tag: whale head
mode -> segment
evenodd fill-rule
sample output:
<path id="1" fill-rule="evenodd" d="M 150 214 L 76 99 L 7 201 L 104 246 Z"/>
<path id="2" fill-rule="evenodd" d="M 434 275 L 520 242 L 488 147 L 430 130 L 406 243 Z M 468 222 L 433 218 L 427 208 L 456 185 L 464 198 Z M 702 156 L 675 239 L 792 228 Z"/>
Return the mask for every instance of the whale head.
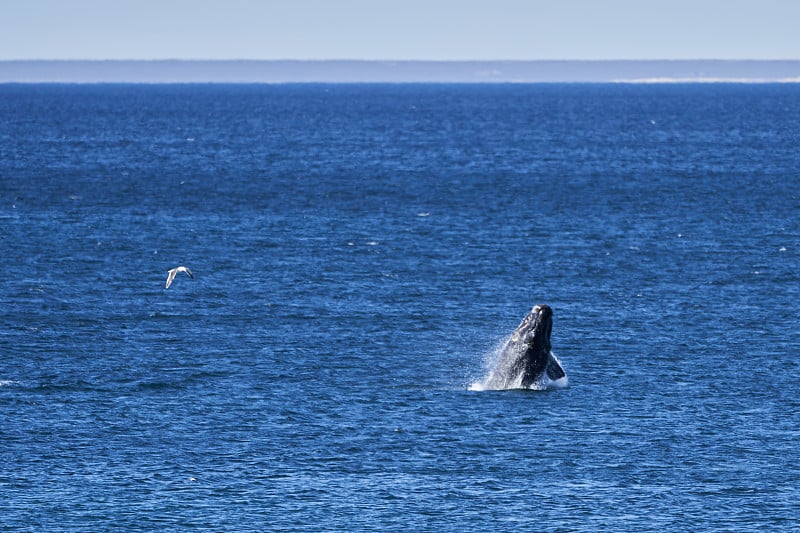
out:
<path id="1" fill-rule="evenodd" d="M 521 344 L 527 347 L 527 351 L 531 351 L 538 354 L 548 354 L 551 350 L 551 337 L 553 321 L 553 312 L 549 305 L 542 304 L 534 306 L 527 316 L 523 320 L 513 335 Z"/>

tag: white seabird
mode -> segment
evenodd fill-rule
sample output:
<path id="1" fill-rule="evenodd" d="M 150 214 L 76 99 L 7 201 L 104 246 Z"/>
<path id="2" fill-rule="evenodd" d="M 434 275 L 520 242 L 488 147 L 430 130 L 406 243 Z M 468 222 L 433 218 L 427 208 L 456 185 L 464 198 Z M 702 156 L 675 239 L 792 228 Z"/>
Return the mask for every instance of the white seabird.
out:
<path id="1" fill-rule="evenodd" d="M 184 266 L 179 266 L 169 270 L 165 288 L 169 288 L 178 272 L 185 272 L 191 279 L 195 279 L 190 269 Z"/>

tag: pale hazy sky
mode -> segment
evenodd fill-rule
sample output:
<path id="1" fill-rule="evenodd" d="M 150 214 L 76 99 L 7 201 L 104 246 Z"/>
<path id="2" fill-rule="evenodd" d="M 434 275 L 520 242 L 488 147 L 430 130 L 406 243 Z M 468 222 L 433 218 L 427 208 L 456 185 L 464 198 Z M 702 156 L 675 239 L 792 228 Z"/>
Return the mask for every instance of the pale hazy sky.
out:
<path id="1" fill-rule="evenodd" d="M 672 59 L 800 59 L 800 0 L 342 0 L 0 0 L 0 60 L 17 59 L 358 59 L 401 60 Z"/>

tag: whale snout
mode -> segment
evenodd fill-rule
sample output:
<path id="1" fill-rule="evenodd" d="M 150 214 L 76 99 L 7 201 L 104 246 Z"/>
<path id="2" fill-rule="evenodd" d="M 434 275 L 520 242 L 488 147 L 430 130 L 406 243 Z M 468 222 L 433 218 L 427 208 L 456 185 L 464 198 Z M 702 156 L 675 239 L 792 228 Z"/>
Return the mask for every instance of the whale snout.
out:
<path id="1" fill-rule="evenodd" d="M 518 327 L 514 334 L 515 338 L 522 339 L 525 344 L 530 345 L 536 344 L 538 346 L 549 344 L 550 335 L 552 327 L 553 317 L 553 310 L 547 305 L 542 304 L 534 306 Z"/>
<path id="2" fill-rule="evenodd" d="M 531 312 L 533 320 L 530 328 L 528 332 L 528 338 L 539 346 L 542 346 L 549 350 L 551 330 L 552 330 L 553 312 L 549 305 L 542 304 L 534 307 Z"/>
<path id="3" fill-rule="evenodd" d="M 540 323 L 552 320 L 553 312 L 550 306 L 543 304 L 537 305 L 532 309 L 531 313 L 535 319 L 535 323 Z"/>

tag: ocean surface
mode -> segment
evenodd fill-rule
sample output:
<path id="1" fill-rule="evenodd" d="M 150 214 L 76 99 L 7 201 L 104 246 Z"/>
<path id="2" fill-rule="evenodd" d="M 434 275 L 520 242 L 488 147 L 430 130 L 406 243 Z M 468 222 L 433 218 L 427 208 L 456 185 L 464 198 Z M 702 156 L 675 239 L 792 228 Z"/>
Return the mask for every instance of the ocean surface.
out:
<path id="1" fill-rule="evenodd" d="M 6 531 L 165 531 L 797 531 L 800 516 L 800 85 L 289 85 L 0 85 L 0 514 Z M 536 303 L 554 308 L 553 349 L 568 375 L 568 386 L 543 390 L 479 391 L 498 347 Z M 182 274 L 165 290 L 167 269 L 189 266 L 195 279 Z"/>

